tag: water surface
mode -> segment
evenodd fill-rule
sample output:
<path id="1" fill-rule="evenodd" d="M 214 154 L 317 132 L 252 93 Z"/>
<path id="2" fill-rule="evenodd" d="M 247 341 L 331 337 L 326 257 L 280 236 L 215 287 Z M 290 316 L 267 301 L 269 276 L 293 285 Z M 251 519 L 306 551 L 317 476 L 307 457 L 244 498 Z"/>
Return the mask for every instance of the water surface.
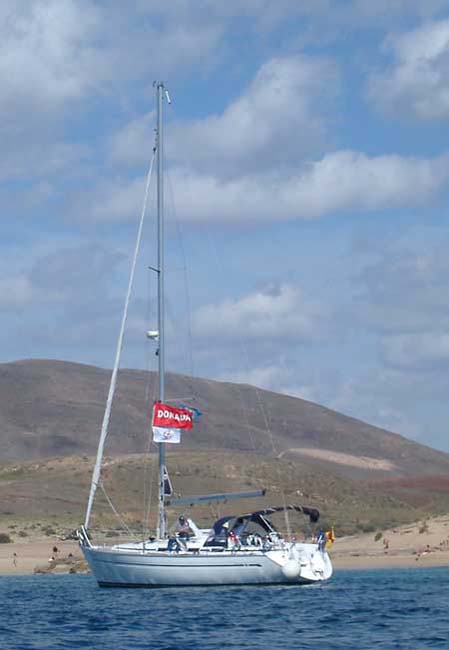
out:
<path id="1" fill-rule="evenodd" d="M 99 589 L 91 576 L 36 576 L 0 578 L 0 650 L 71 649 L 80 648 L 118 650 L 124 649 L 199 650 L 229 650 L 258 648 L 277 649 L 385 649 L 402 648 L 409 650 L 449 648 L 449 569 L 416 569 L 407 570 L 340 571 L 326 584 L 301 587 L 249 587 L 161 589 Z"/>

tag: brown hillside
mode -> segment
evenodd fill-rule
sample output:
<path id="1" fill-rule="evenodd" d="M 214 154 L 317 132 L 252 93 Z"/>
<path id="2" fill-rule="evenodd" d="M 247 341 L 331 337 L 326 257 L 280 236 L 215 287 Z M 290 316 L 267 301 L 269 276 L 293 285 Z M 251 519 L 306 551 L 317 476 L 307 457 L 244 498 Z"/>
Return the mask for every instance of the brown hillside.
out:
<path id="1" fill-rule="evenodd" d="M 180 398 L 199 408 L 203 414 L 194 430 L 183 438 L 182 450 L 213 449 L 251 451 L 304 462 L 310 467 L 351 478 L 370 479 L 399 476 L 449 473 L 449 455 L 418 444 L 397 435 L 304 400 L 247 386 L 169 374 L 167 380 L 167 395 L 169 399 Z M 3 460 L 18 460 L 95 453 L 111 371 L 91 366 L 59 361 L 39 360 L 26 360 L 0 365 L 0 431 Z M 153 374 L 134 370 L 122 370 L 119 375 L 118 394 L 114 407 L 107 452 L 111 454 L 141 453 L 148 446 L 149 412 L 146 397 L 155 398 L 155 378 Z"/>
<path id="2" fill-rule="evenodd" d="M 199 504 L 185 509 L 200 525 L 210 525 L 211 520 L 227 514 L 246 512 L 271 505 L 280 505 L 284 502 L 316 506 L 321 512 L 320 526 L 335 525 L 338 535 L 363 530 L 381 529 L 393 524 L 411 522 L 423 517 L 422 511 L 402 503 L 365 485 L 317 471 L 302 463 L 242 452 L 210 450 L 168 454 L 168 463 L 175 493 L 185 495 L 205 494 L 217 492 L 254 490 L 264 487 L 267 491 L 265 497 L 207 504 Z M 83 521 L 89 491 L 93 462 L 93 458 L 68 456 L 63 458 L 0 464 L 0 531 L 24 531 L 30 533 L 39 527 L 43 530 L 49 528 L 60 532 L 72 530 Z M 156 453 L 146 456 L 134 455 L 106 457 L 102 474 L 104 487 L 126 526 L 137 533 L 148 526 L 152 531 L 156 527 L 158 474 Z M 91 525 L 96 529 L 122 528 L 101 490 L 98 490 Z M 176 521 L 177 509 L 168 508 L 169 522 Z"/>

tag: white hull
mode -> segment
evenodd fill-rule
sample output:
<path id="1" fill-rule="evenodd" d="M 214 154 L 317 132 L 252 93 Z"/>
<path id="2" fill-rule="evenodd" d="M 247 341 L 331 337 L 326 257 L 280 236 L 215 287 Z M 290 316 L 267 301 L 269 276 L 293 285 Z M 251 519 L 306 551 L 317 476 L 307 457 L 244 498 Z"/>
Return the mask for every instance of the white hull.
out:
<path id="1" fill-rule="evenodd" d="M 327 552 L 318 549 L 316 544 L 287 544 L 284 549 L 268 550 L 254 550 L 182 552 L 127 550 L 110 547 L 97 547 L 82 545 L 84 555 L 99 585 L 106 587 L 147 587 L 235 585 L 282 584 L 304 584 L 327 580 L 332 575 L 332 566 Z"/>

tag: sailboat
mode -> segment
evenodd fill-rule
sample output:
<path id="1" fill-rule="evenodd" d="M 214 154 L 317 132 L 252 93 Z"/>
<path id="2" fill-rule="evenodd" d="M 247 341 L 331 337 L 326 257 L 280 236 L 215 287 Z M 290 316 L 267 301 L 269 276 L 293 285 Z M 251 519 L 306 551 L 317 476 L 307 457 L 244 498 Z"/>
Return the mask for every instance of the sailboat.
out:
<path id="1" fill-rule="evenodd" d="M 181 519 L 177 534 L 171 534 L 167 522 L 166 510 L 168 506 L 176 506 L 215 501 L 222 502 L 265 496 L 265 491 L 238 492 L 190 497 L 173 497 L 166 467 L 166 445 L 179 441 L 183 428 L 191 428 L 193 421 L 192 412 L 187 408 L 175 408 L 167 403 L 165 391 L 164 282 L 164 192 L 163 169 L 163 106 L 170 98 L 163 82 L 156 82 L 157 122 L 155 152 L 157 163 L 158 262 L 158 330 L 147 334 L 157 341 L 159 392 L 158 399 L 153 408 L 153 440 L 157 440 L 159 463 L 158 520 L 156 536 L 142 541 L 132 541 L 110 545 L 97 545 L 92 542 L 90 526 L 92 508 L 97 488 L 101 483 L 101 465 L 116 378 L 136 255 L 133 264 L 112 377 L 91 485 L 85 520 L 78 532 L 79 545 L 100 587 L 145 587 L 284 584 L 304 584 L 325 581 L 332 576 L 332 564 L 326 548 L 329 541 L 322 532 L 311 541 L 298 541 L 281 533 L 272 522 L 272 515 L 283 513 L 288 523 L 289 514 L 299 513 L 315 524 L 320 516 L 316 508 L 301 505 L 285 504 L 242 514 L 222 516 L 208 528 L 199 528 L 191 518 Z"/>

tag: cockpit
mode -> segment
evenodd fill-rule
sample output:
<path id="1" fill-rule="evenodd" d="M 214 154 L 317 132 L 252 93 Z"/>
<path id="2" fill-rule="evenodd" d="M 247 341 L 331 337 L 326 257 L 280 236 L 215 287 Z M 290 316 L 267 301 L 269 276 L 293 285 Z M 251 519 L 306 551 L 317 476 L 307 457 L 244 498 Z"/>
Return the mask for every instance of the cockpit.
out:
<path id="1" fill-rule="evenodd" d="M 206 547 L 214 547 L 227 548 L 231 545 L 242 547 L 248 546 L 255 547 L 272 544 L 282 539 L 282 536 L 277 529 L 268 516 L 275 513 L 293 510 L 309 516 L 311 522 L 314 523 L 319 520 L 319 512 L 315 508 L 311 508 L 300 506 L 275 507 L 266 509 L 243 515 L 236 516 L 232 515 L 223 517 L 217 520 L 214 524 L 210 534 L 204 545 Z"/>

